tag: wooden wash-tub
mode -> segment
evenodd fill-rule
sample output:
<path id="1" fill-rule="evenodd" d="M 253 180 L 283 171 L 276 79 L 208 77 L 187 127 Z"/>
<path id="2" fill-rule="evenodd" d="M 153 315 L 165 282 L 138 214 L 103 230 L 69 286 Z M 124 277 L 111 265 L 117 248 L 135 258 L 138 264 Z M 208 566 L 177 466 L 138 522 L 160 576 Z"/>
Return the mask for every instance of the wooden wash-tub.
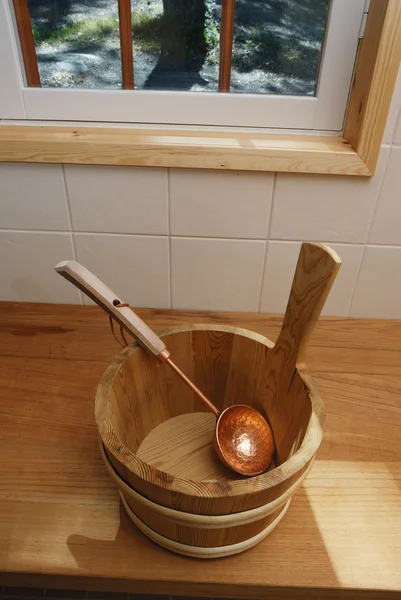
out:
<path id="1" fill-rule="evenodd" d="M 226 469 L 218 460 L 213 449 L 214 416 L 205 412 L 204 406 L 173 372 L 135 343 L 126 348 L 107 368 L 98 386 L 95 403 L 97 424 L 106 466 L 118 485 L 123 502 L 130 517 L 144 533 L 160 544 L 182 554 L 204 557 L 223 556 L 241 551 L 257 543 L 275 527 L 287 508 L 290 500 L 309 471 L 322 439 L 324 416 L 323 403 L 305 366 L 305 352 L 309 338 L 340 265 L 339 257 L 330 249 L 318 244 L 303 244 L 282 329 L 276 344 L 256 332 L 218 325 L 186 325 L 165 330 L 160 335 L 181 368 L 220 410 L 236 403 L 251 405 L 263 413 L 271 425 L 275 443 L 274 461 L 268 472 L 246 479 Z"/>

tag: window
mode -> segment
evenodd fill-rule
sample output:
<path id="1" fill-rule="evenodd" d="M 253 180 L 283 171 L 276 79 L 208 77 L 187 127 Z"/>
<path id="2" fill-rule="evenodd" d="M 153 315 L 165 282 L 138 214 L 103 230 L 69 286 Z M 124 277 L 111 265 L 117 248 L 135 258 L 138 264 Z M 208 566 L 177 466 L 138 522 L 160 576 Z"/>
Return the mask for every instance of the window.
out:
<path id="1" fill-rule="evenodd" d="M 19 32 L 21 53 L 25 63 L 25 85 L 20 89 L 27 119 L 148 123 L 341 131 L 343 123 L 366 0 L 203 0 L 20 0 L 13 0 L 14 12 L 6 0 L 1 0 L 8 27 L 8 35 L 12 37 L 11 19 L 15 21 Z"/>
<path id="2" fill-rule="evenodd" d="M 207 0 L 200 39 L 204 40 L 201 67 L 213 74 L 218 91 L 210 91 L 212 76 L 189 86 L 188 64 L 199 59 L 192 46 L 193 36 L 183 44 L 173 68 L 155 83 L 147 86 L 148 76 L 140 78 L 141 54 L 153 54 L 157 64 L 162 54 L 161 46 L 167 34 L 160 24 L 165 22 L 160 3 L 184 7 L 184 0 L 145 0 L 158 3 L 159 9 L 149 31 L 149 18 L 140 17 L 140 0 L 120 0 L 114 7 L 114 18 L 101 29 L 113 36 L 113 53 L 121 58 L 119 89 L 93 86 L 93 73 L 75 78 L 64 69 L 44 67 L 44 60 L 37 62 L 36 50 L 43 53 L 44 35 L 38 14 L 31 25 L 27 0 L 13 0 L 15 11 L 8 0 L 0 1 L 0 161 L 154 166 L 370 176 L 375 170 L 401 58 L 401 0 L 332 0 L 326 4 L 325 19 L 323 0 L 268 0 L 258 5 L 281 6 L 282 10 L 274 26 L 271 17 L 255 30 L 257 0 L 215 0 Z M 88 35 L 88 28 L 71 24 L 64 18 L 45 35 L 63 37 L 64 48 L 71 54 L 72 36 Z M 302 20 L 302 9 L 321 5 L 320 19 Z M 309 50 L 316 60 L 307 60 L 306 70 L 298 50 L 309 40 L 314 40 Z M 253 7 L 246 24 L 237 10 L 241 3 Z M 108 8 L 115 0 L 79 0 L 89 7 L 100 1 Z M 298 33 L 311 21 L 315 29 L 313 36 Z M 220 34 L 217 41 L 212 19 L 221 21 Z M 237 74 L 241 69 L 250 75 L 247 82 Z M 99 69 L 99 79 L 107 79 L 107 69 Z M 248 55 L 247 41 L 251 38 L 260 42 L 257 46 L 252 42 Z M 182 26 L 184 9 L 178 15 Z M 63 0 L 47 0 L 49 5 Z M 170 71 L 175 73 L 174 87 Z M 132 43 L 132 29 L 137 36 Z M 18 43 L 17 26 L 21 35 Z"/>

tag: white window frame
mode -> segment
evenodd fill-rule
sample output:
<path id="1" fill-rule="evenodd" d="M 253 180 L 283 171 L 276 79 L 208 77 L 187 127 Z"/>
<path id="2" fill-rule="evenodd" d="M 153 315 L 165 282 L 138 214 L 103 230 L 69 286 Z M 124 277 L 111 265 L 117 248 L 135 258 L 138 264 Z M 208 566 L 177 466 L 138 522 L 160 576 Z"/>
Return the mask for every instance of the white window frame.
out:
<path id="1" fill-rule="evenodd" d="M 360 27 L 365 7 L 365 0 L 332 0 L 316 97 L 251 94 L 130 90 L 98 90 L 31 88 L 25 87 L 16 30 L 14 26 L 9 0 L 0 0 L 0 81 L 3 85 L 0 94 L 0 118 L 46 121 L 133 123 L 230 127 L 245 127 L 312 130 L 338 132 L 342 130 L 351 81 L 358 47 Z"/>

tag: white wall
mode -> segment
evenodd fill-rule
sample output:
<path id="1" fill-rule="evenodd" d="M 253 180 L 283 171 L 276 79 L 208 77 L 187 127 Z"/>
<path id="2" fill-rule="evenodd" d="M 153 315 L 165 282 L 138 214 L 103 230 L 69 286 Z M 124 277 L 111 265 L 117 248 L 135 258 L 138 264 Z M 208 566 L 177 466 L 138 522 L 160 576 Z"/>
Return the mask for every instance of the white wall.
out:
<path id="1" fill-rule="evenodd" d="M 340 177 L 171 169 L 13 164 L 0 164 L 0 300 L 66 303 L 81 303 L 80 293 L 53 272 L 53 266 L 61 260 L 75 258 L 97 274 L 134 306 L 273 312 L 284 312 L 300 240 L 326 241 L 341 255 L 343 265 L 326 307 L 326 314 L 342 316 L 401 318 L 401 75 L 394 98 L 376 175 L 371 179 Z"/>

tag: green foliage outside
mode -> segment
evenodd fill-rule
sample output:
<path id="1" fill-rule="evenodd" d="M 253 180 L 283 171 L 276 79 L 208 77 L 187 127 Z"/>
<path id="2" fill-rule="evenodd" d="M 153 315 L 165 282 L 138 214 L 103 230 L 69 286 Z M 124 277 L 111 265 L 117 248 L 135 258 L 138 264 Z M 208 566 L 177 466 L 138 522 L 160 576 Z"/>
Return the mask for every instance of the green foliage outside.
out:
<path id="1" fill-rule="evenodd" d="M 105 17 L 99 17 L 95 18 L 87 17 L 77 20 L 67 19 L 59 26 L 51 29 L 48 24 L 40 25 L 33 23 L 32 29 L 35 43 L 40 44 L 45 43 L 53 45 L 67 41 L 75 46 L 86 45 L 94 42 L 98 43 L 110 37 L 113 33 L 118 34 L 118 19 L 112 15 Z"/>
<path id="2" fill-rule="evenodd" d="M 52 27 L 47 23 L 37 23 L 33 21 L 32 25 L 34 40 L 37 45 L 44 44 L 55 45 L 66 42 L 72 45 L 77 50 L 92 44 L 99 44 L 119 35 L 119 25 L 117 16 L 112 15 L 104 17 L 87 17 L 73 19 L 67 16 L 57 27 Z M 160 40 L 168 35 L 171 39 L 180 39 L 176 32 L 182 29 L 182 23 L 178 16 L 170 16 L 163 13 L 156 14 L 142 10 L 132 14 L 133 45 L 135 50 L 143 52 L 158 52 L 160 48 Z M 205 23 L 198 26 L 203 28 L 207 51 L 207 60 L 213 63 L 218 62 L 219 44 L 219 32 L 212 18 L 212 12 L 208 4 L 206 11 Z M 196 55 L 198 50 L 195 46 L 188 49 L 192 54 Z M 151 6 L 151 0 L 146 3 Z M 194 27 L 193 22 L 189 26 Z"/>

